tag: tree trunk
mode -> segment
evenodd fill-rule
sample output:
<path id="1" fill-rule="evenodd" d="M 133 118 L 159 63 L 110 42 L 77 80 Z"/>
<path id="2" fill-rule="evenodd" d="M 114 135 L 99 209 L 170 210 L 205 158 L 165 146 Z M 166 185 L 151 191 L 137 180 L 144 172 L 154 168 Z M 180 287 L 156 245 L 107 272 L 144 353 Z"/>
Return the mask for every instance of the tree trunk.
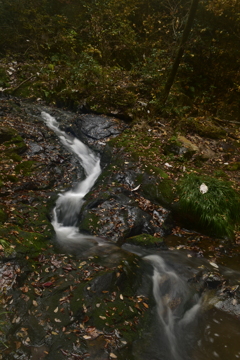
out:
<path id="1" fill-rule="evenodd" d="M 174 61 L 169 75 L 165 85 L 163 97 L 163 103 L 164 105 L 169 95 L 169 93 L 174 82 L 180 62 L 184 52 L 184 47 L 187 41 L 192 28 L 193 23 L 197 9 L 199 1 L 200 0 L 192 0 L 192 2 L 189 13 L 188 17 L 182 36 L 179 47 L 177 51 L 176 57 Z"/>

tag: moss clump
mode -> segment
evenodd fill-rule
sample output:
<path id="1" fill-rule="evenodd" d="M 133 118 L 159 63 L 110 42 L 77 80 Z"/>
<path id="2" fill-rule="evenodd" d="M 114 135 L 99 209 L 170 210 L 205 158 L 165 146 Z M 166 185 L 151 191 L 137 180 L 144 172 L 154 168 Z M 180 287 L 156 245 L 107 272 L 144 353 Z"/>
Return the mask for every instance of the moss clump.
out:
<path id="1" fill-rule="evenodd" d="M 4 252 L 4 255 L 7 256 L 14 252 L 14 247 L 10 245 L 12 244 L 4 239 L 0 238 L 0 244 Z"/>
<path id="2" fill-rule="evenodd" d="M 186 214 L 190 214 L 194 216 L 196 221 L 208 231 L 212 235 L 220 237 L 228 237 L 233 238 L 234 226 L 238 220 L 239 222 L 240 200 L 239 194 L 232 188 L 230 183 L 206 176 L 200 176 L 195 174 L 186 175 L 179 183 L 179 193 L 180 197 L 179 204 L 182 209 Z M 203 184 L 207 185 L 207 190 L 205 194 L 200 191 L 200 186 Z"/>
<path id="3" fill-rule="evenodd" d="M 126 242 L 135 245 L 137 245 L 145 247 L 152 247 L 159 246 L 163 245 L 163 239 L 161 238 L 157 238 L 148 234 L 142 234 L 129 238 L 128 238 Z"/>
<path id="4" fill-rule="evenodd" d="M 179 126 L 181 130 L 196 133 L 203 137 L 206 137 L 214 139 L 220 139 L 225 137 L 226 135 L 226 131 L 218 126 L 216 126 L 210 118 L 202 118 L 204 117 L 199 118 L 195 118 L 189 117 L 191 118 L 185 118 L 180 121 Z"/>
<path id="5" fill-rule="evenodd" d="M 31 161 L 24 161 L 20 163 L 21 164 L 16 165 L 15 169 L 16 173 L 21 173 L 25 176 L 30 175 L 33 170 L 34 164 L 37 162 Z"/>
<path id="6" fill-rule="evenodd" d="M 228 175 L 222 170 L 217 170 L 214 172 L 214 176 L 218 178 L 222 178 L 224 180 L 228 180 Z"/>
<path id="7" fill-rule="evenodd" d="M 42 234 L 35 232 L 30 232 L 19 230 L 18 239 L 21 244 L 24 248 L 31 249 L 35 249 L 33 250 L 39 251 L 46 246 L 47 242 L 47 241 L 46 237 Z"/>
<path id="8" fill-rule="evenodd" d="M 4 210 L 2 209 L 0 209 L 0 224 L 4 223 L 6 221 L 8 217 L 8 216 Z"/>
<path id="9" fill-rule="evenodd" d="M 8 86 L 9 78 L 9 77 L 5 69 L 1 68 L 0 69 L 0 87 L 6 87 Z"/>
<path id="10" fill-rule="evenodd" d="M 3 142 L 6 148 L 7 151 L 6 152 L 10 154 L 13 152 L 19 154 L 17 155 L 21 154 L 27 150 L 27 146 L 23 140 L 21 136 L 17 135 L 16 135 L 11 140 Z"/>
<path id="11" fill-rule="evenodd" d="M 137 178 L 137 182 L 141 184 L 141 190 L 146 198 L 147 198 L 155 203 L 158 203 L 163 205 L 166 206 L 172 203 L 176 197 L 175 192 L 174 182 L 170 179 L 160 179 L 156 177 L 152 178 L 154 179 L 149 179 L 149 177 L 145 174 L 140 174 Z"/>
<path id="12" fill-rule="evenodd" d="M 17 132 L 14 129 L 6 127 L 0 127 L 0 142 L 1 144 L 8 141 L 12 140 L 13 138 L 17 136 Z"/>
<path id="13" fill-rule="evenodd" d="M 15 162 L 21 162 L 22 161 L 22 157 L 16 153 L 14 152 L 13 152 L 9 154 L 9 158 L 13 160 Z"/>
<path id="14" fill-rule="evenodd" d="M 236 162 L 232 163 L 226 166 L 226 170 L 231 171 L 236 171 L 240 170 L 240 162 Z"/>
<path id="15" fill-rule="evenodd" d="M 149 175 L 152 175 L 157 176 L 157 175 L 164 179 L 168 179 L 169 177 L 167 173 L 160 168 L 152 165 L 150 164 L 146 164 L 144 168 L 146 173 Z"/>
<path id="16" fill-rule="evenodd" d="M 6 176 L 6 179 L 11 182 L 16 183 L 18 180 L 16 176 L 10 174 Z"/>
<path id="17" fill-rule="evenodd" d="M 96 234 L 96 233 L 98 230 L 100 225 L 99 224 L 100 217 L 92 213 L 93 212 L 88 212 L 83 218 L 80 225 L 80 232 L 83 232 L 92 234 Z"/>

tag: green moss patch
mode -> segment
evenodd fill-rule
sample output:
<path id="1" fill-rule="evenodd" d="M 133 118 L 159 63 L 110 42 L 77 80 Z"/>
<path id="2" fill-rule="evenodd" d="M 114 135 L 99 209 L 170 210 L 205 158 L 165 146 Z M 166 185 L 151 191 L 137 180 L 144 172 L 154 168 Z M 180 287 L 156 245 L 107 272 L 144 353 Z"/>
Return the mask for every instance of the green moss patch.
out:
<path id="1" fill-rule="evenodd" d="M 138 245 L 144 247 L 152 247 L 159 246 L 163 245 L 163 239 L 161 238 L 157 238 L 148 234 L 142 234 L 129 238 L 128 238 L 126 242 L 134 245 Z"/>
<path id="2" fill-rule="evenodd" d="M 2 209 L 0 209 L 0 224 L 5 222 L 7 220 L 8 216 L 6 212 Z"/>
<path id="3" fill-rule="evenodd" d="M 190 174 L 185 176 L 179 183 L 179 193 L 180 197 L 179 204 L 183 212 L 189 217 L 189 214 L 195 218 L 195 222 L 198 222 L 203 228 L 205 232 L 207 231 L 212 235 L 218 237 L 226 237 L 234 238 L 234 226 L 239 222 L 240 200 L 239 194 L 232 188 L 230 183 L 203 175 Z M 201 188 L 206 190 L 202 192 Z"/>
<path id="4" fill-rule="evenodd" d="M 15 135 L 11 140 L 3 142 L 6 148 L 7 153 L 16 152 L 14 153 L 21 154 L 27 150 L 27 146 L 24 141 L 20 135 Z"/>
<path id="5" fill-rule="evenodd" d="M 220 139 L 225 137 L 226 135 L 226 131 L 218 126 L 216 126 L 211 118 L 207 118 L 201 117 L 195 118 L 191 117 L 189 118 L 184 118 L 180 120 L 179 126 L 181 130 L 185 131 L 199 134 L 200 136 L 215 139 Z"/>
<path id="6" fill-rule="evenodd" d="M 236 162 L 232 163 L 226 166 L 225 169 L 229 171 L 236 171 L 240 170 L 240 162 Z"/>
<path id="7" fill-rule="evenodd" d="M 0 144 L 1 144 L 5 142 L 13 140 L 13 138 L 17 136 L 17 131 L 11 128 L 5 127 L 0 127 Z"/>
<path id="8" fill-rule="evenodd" d="M 24 176 L 29 175 L 30 175 L 34 168 L 34 165 L 37 163 L 33 161 L 24 161 L 20 163 L 21 164 L 16 165 L 15 169 L 16 173 L 20 173 L 24 175 Z"/>
<path id="9" fill-rule="evenodd" d="M 88 212 L 84 217 L 80 225 L 80 232 L 90 233 L 91 234 L 97 234 L 100 226 L 99 221 L 100 219 L 101 218 L 92 212 Z"/>

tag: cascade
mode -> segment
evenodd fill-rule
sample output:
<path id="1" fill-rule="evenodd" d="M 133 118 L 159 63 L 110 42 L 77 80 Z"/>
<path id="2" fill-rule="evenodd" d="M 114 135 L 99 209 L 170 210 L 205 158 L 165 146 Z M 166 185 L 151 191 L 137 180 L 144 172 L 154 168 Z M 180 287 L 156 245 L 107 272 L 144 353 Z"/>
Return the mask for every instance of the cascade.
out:
<path id="1" fill-rule="evenodd" d="M 144 336 L 152 345 L 146 350 L 145 344 L 140 340 L 133 349 L 134 360 L 151 360 L 155 359 L 170 360 L 210 360 L 219 358 L 223 360 L 229 359 L 228 352 L 231 346 L 234 358 L 240 358 L 240 353 L 238 343 L 239 330 L 237 326 L 231 330 L 233 320 L 227 315 L 214 309 L 214 315 L 208 315 L 207 310 L 204 321 L 199 329 L 203 316 L 204 299 L 192 290 L 185 280 L 181 277 L 173 267 L 169 266 L 161 254 L 157 253 L 141 253 L 140 249 L 134 250 L 126 246 L 125 249 L 142 257 L 144 262 L 151 265 L 152 294 L 156 305 L 152 310 L 153 319 L 148 331 Z M 85 178 L 74 188 L 59 195 L 53 213 L 52 224 L 56 234 L 56 238 L 61 247 L 68 252 L 80 253 L 91 248 L 95 250 L 94 246 L 108 246 L 114 248 L 113 244 L 108 244 L 102 239 L 92 236 L 88 236 L 80 233 L 77 226 L 79 214 L 84 201 L 84 196 L 90 191 L 101 172 L 100 159 L 97 155 L 79 140 L 61 130 L 56 119 L 46 112 L 40 113 L 47 126 L 54 131 L 64 146 L 71 152 L 75 154 L 84 170 Z M 225 337 L 225 329 L 222 324 L 230 330 L 231 337 Z"/>
<path id="2" fill-rule="evenodd" d="M 67 134 L 59 128 L 59 125 L 55 118 L 46 112 L 42 112 L 41 115 L 47 126 L 54 131 L 59 138 L 62 144 L 71 152 L 77 155 L 79 161 L 85 172 L 85 179 L 80 182 L 77 187 L 59 195 L 53 213 L 53 218 L 52 222 L 56 235 L 56 239 L 62 248 L 71 252 L 78 248 L 78 250 L 82 250 L 92 245 L 92 243 L 102 243 L 103 241 L 94 237 L 80 234 L 78 228 L 77 229 L 78 216 L 84 201 L 83 200 L 84 196 L 88 193 L 94 184 L 101 172 L 100 162 L 100 158 L 96 155 L 84 144 L 76 138 Z"/>

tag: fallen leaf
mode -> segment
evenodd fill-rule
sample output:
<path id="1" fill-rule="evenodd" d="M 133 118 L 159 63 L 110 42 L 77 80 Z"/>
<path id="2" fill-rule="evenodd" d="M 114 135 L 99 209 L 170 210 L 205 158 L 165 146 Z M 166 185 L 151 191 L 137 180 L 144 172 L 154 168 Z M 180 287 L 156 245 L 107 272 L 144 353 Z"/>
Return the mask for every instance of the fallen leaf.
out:
<path id="1" fill-rule="evenodd" d="M 163 164 L 166 165 L 164 166 L 171 168 L 169 167 L 174 167 L 168 163 Z"/>
<path id="2" fill-rule="evenodd" d="M 114 353 L 110 353 L 110 357 L 114 359 L 117 359 L 117 357 Z"/>
<path id="3" fill-rule="evenodd" d="M 210 265 L 216 268 L 219 268 L 217 264 L 212 262 L 210 262 Z"/>
<path id="4" fill-rule="evenodd" d="M 238 301 L 237 303 L 237 299 L 233 299 L 232 303 L 233 305 L 237 305 Z"/>
<path id="5" fill-rule="evenodd" d="M 204 194 L 208 192 L 208 186 L 206 184 L 202 183 L 200 187 L 201 188 L 199 188 L 201 193 Z"/>
<path id="6" fill-rule="evenodd" d="M 138 186 L 131 190 L 132 192 L 137 191 L 140 187 L 142 185 L 139 184 Z"/>
<path id="7" fill-rule="evenodd" d="M 15 342 L 16 346 L 16 350 L 17 350 L 21 347 L 22 343 L 17 341 Z"/>

